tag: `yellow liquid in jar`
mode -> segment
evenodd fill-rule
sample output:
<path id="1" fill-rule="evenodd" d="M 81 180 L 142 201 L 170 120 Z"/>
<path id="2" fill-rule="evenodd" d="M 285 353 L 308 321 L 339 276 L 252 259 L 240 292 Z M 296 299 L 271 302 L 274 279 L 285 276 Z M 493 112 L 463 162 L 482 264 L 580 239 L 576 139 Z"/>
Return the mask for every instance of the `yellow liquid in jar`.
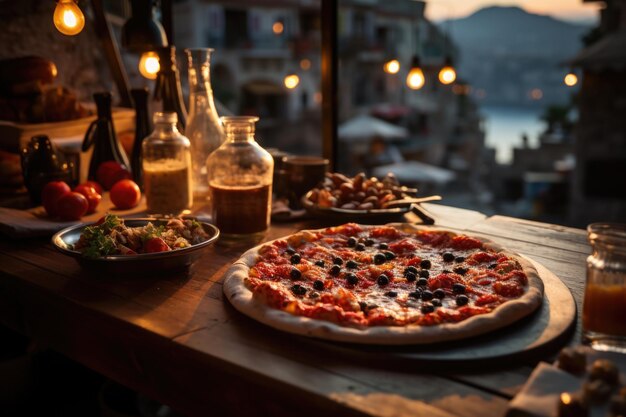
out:
<path id="1" fill-rule="evenodd" d="M 171 159 L 165 159 L 152 162 L 144 162 L 144 185 L 148 211 L 149 214 L 176 215 L 191 207 L 193 201 L 191 171 L 190 167 L 182 161 Z"/>

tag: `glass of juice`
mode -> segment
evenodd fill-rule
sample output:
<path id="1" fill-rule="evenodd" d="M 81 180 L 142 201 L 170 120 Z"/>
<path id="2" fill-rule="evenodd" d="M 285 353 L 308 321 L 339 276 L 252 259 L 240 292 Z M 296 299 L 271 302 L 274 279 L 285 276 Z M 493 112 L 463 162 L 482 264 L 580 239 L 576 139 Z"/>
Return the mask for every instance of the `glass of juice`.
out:
<path id="1" fill-rule="evenodd" d="M 626 354 L 626 224 L 606 223 L 593 223 L 588 226 L 588 239 L 592 246 L 592 253 L 587 259 L 587 271 L 583 310 L 583 342 L 598 350 L 618 351 Z"/>

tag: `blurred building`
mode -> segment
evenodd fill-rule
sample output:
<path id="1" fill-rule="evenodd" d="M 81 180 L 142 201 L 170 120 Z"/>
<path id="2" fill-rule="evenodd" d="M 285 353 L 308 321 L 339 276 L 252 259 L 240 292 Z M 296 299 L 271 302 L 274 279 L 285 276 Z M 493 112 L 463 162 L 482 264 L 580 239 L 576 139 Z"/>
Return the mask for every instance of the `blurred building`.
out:
<path id="1" fill-rule="evenodd" d="M 585 0 L 603 3 L 600 26 L 594 33 L 595 39 L 572 60 L 571 64 L 582 69 L 582 84 L 578 101 L 579 118 L 576 128 L 576 143 L 575 147 L 576 161 L 570 209 L 572 221 L 579 224 L 583 224 L 595 221 L 626 221 L 626 182 L 624 178 L 626 170 L 626 81 L 626 2 L 622 0 Z"/>

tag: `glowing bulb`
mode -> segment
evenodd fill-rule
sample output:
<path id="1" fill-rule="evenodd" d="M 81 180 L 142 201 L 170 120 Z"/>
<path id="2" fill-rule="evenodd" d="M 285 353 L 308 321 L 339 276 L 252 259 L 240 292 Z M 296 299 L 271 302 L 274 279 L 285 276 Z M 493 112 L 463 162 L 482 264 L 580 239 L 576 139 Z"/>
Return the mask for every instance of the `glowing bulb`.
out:
<path id="1" fill-rule="evenodd" d="M 573 73 L 568 73 L 564 78 L 564 82 L 568 87 L 572 87 L 576 85 L 578 82 L 578 77 Z"/>
<path id="2" fill-rule="evenodd" d="M 447 85 L 453 83 L 456 79 L 456 73 L 455 69 L 451 66 L 444 66 L 440 71 L 438 76 L 439 80 L 442 84 Z"/>
<path id="3" fill-rule="evenodd" d="M 278 35 L 282 34 L 284 30 L 284 26 L 282 22 L 278 21 L 273 24 L 272 29 L 274 34 Z"/>
<path id="4" fill-rule="evenodd" d="M 394 59 L 389 61 L 384 64 L 384 71 L 389 74 L 396 74 L 399 72 L 400 68 L 400 64 L 398 60 Z"/>
<path id="5" fill-rule="evenodd" d="M 150 51 L 142 54 L 139 62 L 138 69 L 142 76 L 149 79 L 155 79 L 160 68 L 160 65 L 158 56 L 154 51 Z"/>
<path id="6" fill-rule="evenodd" d="M 534 100 L 538 100 L 542 99 L 543 95 L 543 91 L 541 89 L 537 88 L 533 89 L 532 89 L 529 94 L 531 99 Z"/>
<path id="7" fill-rule="evenodd" d="M 73 36 L 81 32 L 85 24 L 85 19 L 83 13 L 74 0 L 58 0 L 53 16 L 53 22 L 58 31 L 66 35 Z"/>
<path id="8" fill-rule="evenodd" d="M 311 62 L 309 59 L 305 58 L 300 61 L 300 65 L 301 69 L 305 70 L 309 70 L 311 66 Z"/>
<path id="9" fill-rule="evenodd" d="M 418 67 L 412 68 L 407 76 L 406 82 L 408 87 L 414 90 L 420 89 L 424 86 L 425 82 L 425 78 L 422 69 Z"/>
<path id="10" fill-rule="evenodd" d="M 291 75 L 287 75 L 284 79 L 284 84 L 287 88 L 292 89 L 296 88 L 298 85 L 300 81 L 298 75 L 294 74 L 289 74 Z"/>

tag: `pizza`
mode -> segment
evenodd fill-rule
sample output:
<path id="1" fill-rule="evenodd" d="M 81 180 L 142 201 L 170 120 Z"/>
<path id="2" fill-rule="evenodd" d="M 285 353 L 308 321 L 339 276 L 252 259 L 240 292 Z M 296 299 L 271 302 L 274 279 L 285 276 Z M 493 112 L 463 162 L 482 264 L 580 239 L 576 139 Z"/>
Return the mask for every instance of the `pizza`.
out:
<path id="1" fill-rule="evenodd" d="M 317 230 L 306 230 L 256 247 L 248 251 L 227 271 L 224 284 L 225 295 L 236 309 L 258 321 L 288 332 L 338 341 L 379 344 L 423 344 L 467 338 L 507 326 L 536 310 L 543 301 L 543 284 L 534 266 L 528 261 L 487 240 L 443 230 L 424 228 L 399 223 L 382 226 L 368 226 L 349 223 L 340 226 Z"/>

